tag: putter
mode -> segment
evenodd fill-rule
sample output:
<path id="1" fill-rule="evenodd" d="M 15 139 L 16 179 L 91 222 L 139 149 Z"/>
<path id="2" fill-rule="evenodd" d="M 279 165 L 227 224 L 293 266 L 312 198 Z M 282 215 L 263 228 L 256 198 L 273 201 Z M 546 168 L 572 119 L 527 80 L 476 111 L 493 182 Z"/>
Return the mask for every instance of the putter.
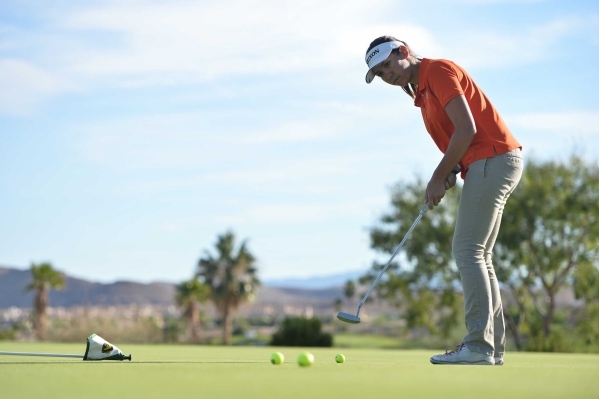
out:
<path id="1" fill-rule="evenodd" d="M 358 307 L 356 315 L 349 314 L 344 312 L 338 312 L 337 317 L 341 321 L 352 324 L 357 324 L 361 322 L 359 315 L 361 309 L 370 293 L 376 285 L 381 277 L 385 272 L 388 267 L 403 245 L 415 227 L 421 219 L 428 211 L 428 203 L 425 203 L 415 221 L 401 242 L 396 249 L 387 263 L 373 283 L 369 289 L 360 303 Z M 452 170 L 453 175 L 457 175 L 459 173 L 460 169 L 459 165 Z"/>
<path id="2" fill-rule="evenodd" d="M 29 352 L 12 352 L 0 351 L 0 355 L 17 356 L 55 357 L 64 358 L 72 358 L 81 359 L 85 361 L 110 360 L 127 360 L 132 361 L 132 355 L 126 356 L 124 355 L 121 350 L 107 341 L 95 334 L 91 334 L 87 339 L 87 343 L 86 350 L 84 355 L 70 354 L 45 353 Z"/>
<path id="3" fill-rule="evenodd" d="M 4 352 L 0 352 L 0 355 L 21 356 L 49 357 L 69 358 L 73 358 L 87 360 L 84 355 L 70 354 L 43 353 L 25 352 L 6 352 L 2 351 Z M 122 359 L 113 359 L 116 360 L 127 360 L 131 361 L 132 359 L 131 355 L 127 356 L 122 355 Z"/>

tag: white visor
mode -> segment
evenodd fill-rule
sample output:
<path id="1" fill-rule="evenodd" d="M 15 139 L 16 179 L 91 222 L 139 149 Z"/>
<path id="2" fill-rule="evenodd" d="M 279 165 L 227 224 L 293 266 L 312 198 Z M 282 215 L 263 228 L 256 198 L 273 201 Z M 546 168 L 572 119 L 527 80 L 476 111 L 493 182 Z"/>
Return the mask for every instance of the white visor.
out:
<path id="1" fill-rule="evenodd" d="M 399 48 L 404 43 L 396 41 L 383 43 L 371 49 L 365 56 L 365 60 L 369 69 L 365 78 L 367 84 L 371 83 L 375 76 L 371 69 L 383 62 L 390 55 L 393 50 Z"/>

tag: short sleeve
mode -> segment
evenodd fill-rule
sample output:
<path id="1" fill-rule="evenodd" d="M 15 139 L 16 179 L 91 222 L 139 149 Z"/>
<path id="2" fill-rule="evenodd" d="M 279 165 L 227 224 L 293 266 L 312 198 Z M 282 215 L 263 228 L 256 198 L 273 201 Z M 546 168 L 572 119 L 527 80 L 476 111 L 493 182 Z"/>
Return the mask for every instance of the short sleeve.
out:
<path id="1" fill-rule="evenodd" d="M 432 93 L 439 101 L 443 108 L 447 105 L 449 101 L 458 96 L 465 94 L 460 83 L 460 78 L 461 72 L 448 61 L 438 60 L 430 64 L 428 75 L 428 85 Z"/>

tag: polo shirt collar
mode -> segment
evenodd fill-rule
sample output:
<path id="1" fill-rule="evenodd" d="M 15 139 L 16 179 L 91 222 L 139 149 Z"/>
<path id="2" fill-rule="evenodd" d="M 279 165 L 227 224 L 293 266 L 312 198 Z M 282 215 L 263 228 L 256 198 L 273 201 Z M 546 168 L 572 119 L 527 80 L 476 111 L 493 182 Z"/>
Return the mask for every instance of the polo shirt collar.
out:
<path id="1" fill-rule="evenodd" d="M 426 88 L 426 83 L 428 75 L 428 67 L 430 63 L 431 59 L 423 58 L 420 63 L 419 72 L 419 78 L 418 91 L 424 90 L 425 86 Z"/>
<path id="2" fill-rule="evenodd" d="M 428 75 L 428 67 L 430 63 L 430 59 L 423 58 L 420 63 L 419 72 L 419 82 L 418 87 L 415 94 L 414 103 L 415 107 L 421 107 L 424 105 L 424 101 L 423 97 L 426 89 L 426 83 Z"/>

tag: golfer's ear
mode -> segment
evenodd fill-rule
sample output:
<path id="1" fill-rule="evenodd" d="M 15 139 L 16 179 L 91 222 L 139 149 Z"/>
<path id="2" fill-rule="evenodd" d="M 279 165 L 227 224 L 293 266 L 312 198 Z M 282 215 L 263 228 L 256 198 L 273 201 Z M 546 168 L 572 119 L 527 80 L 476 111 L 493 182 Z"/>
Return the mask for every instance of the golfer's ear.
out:
<path id="1" fill-rule="evenodd" d="M 403 59 L 407 59 L 409 56 L 409 51 L 407 47 L 403 45 L 401 47 L 400 45 L 400 50 L 402 58 Z"/>

